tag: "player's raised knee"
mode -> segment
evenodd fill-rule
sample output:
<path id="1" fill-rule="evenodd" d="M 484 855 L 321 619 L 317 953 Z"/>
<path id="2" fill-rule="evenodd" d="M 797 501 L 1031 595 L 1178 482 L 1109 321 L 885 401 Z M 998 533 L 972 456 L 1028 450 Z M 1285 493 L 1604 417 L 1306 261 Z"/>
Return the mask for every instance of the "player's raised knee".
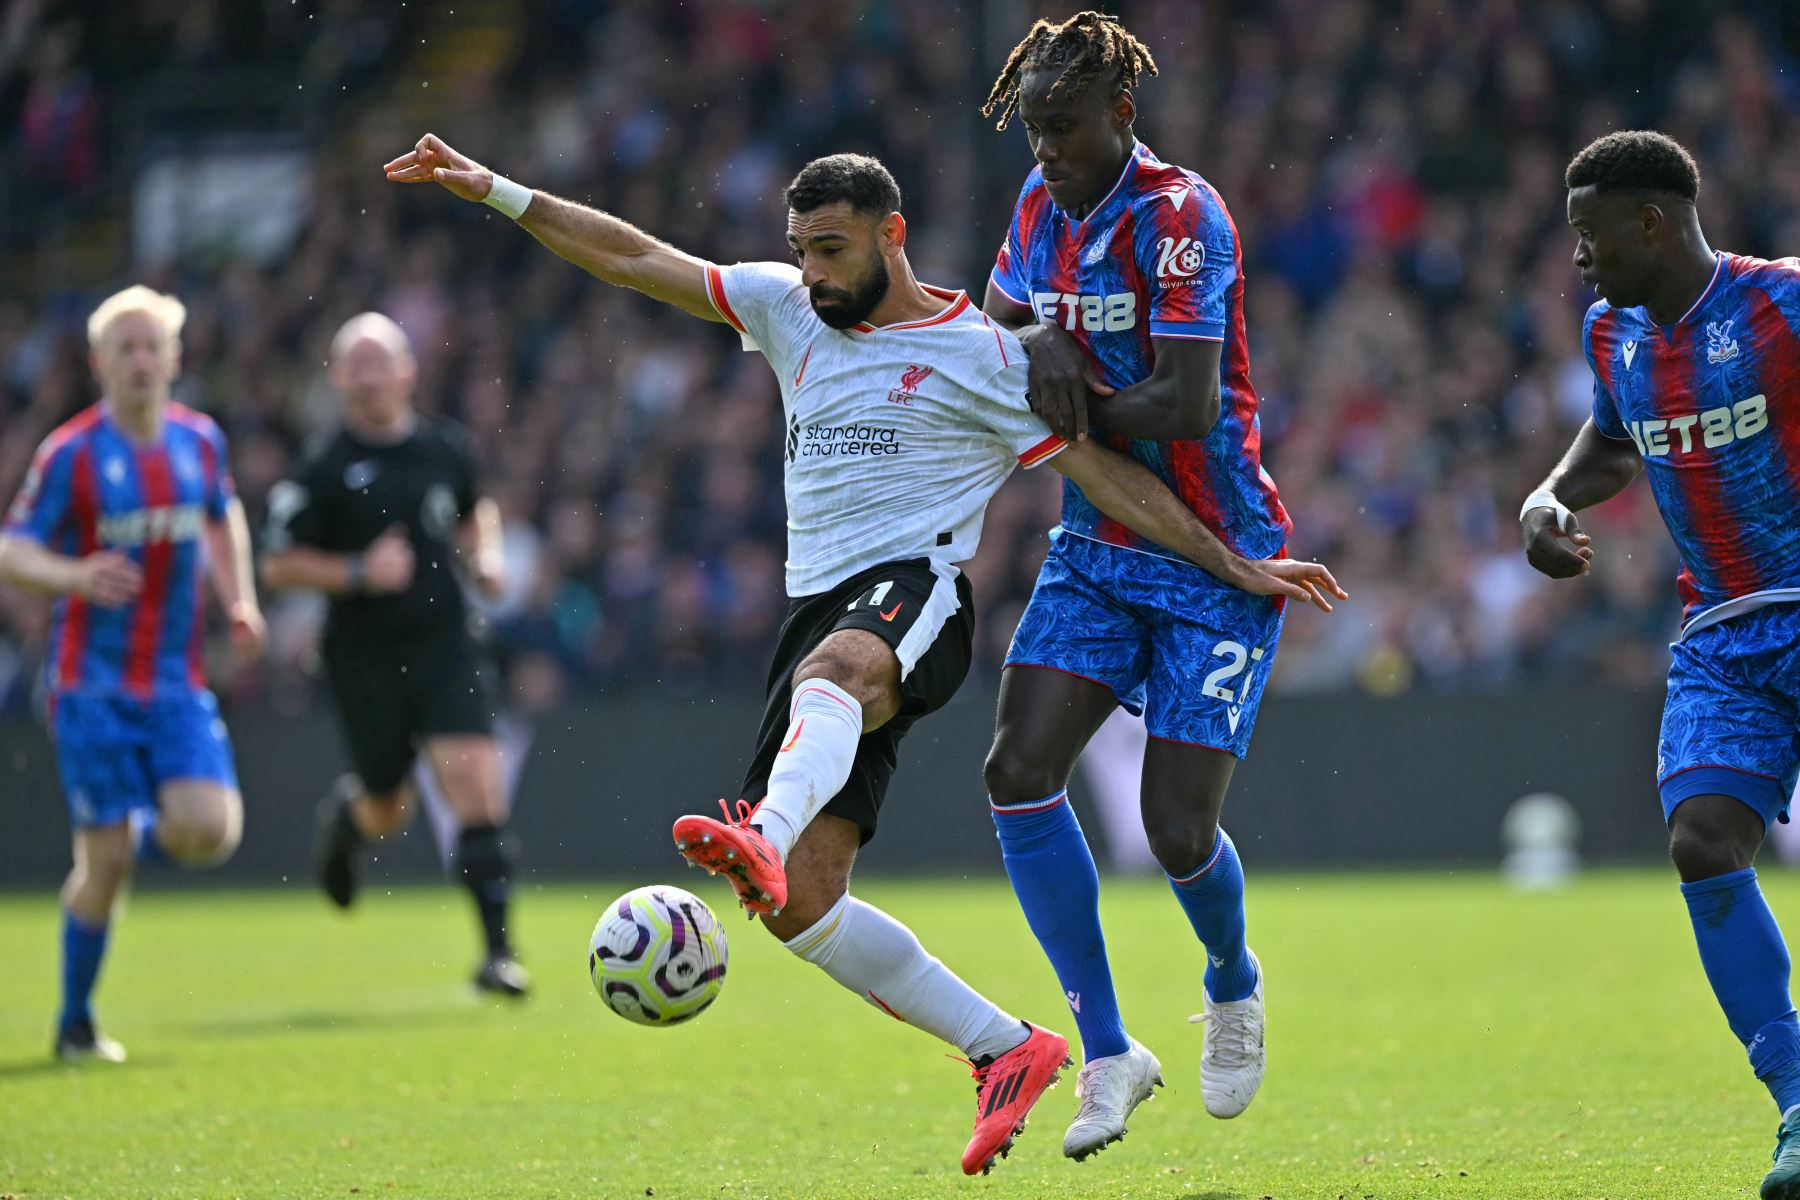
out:
<path id="1" fill-rule="evenodd" d="M 1161 821 L 1145 830 L 1153 855 L 1166 872 L 1178 879 L 1191 874 L 1203 865 L 1212 852 L 1217 840 L 1217 823 L 1210 821 L 1173 819 Z"/>
<path id="2" fill-rule="evenodd" d="M 830 648 L 825 648 L 797 666 L 791 679 L 791 688 L 796 691 L 809 680 L 821 680 L 834 686 L 866 708 L 870 702 L 883 693 L 885 680 L 879 663 L 864 660 L 853 654 L 832 653 Z"/>
<path id="3" fill-rule="evenodd" d="M 241 841 L 242 829 L 242 807 L 238 795 L 234 792 L 217 798 L 215 802 L 178 814 L 166 813 L 161 823 L 159 834 L 164 850 L 176 861 L 185 866 L 200 867 L 216 865 L 229 859 Z"/>
<path id="4" fill-rule="evenodd" d="M 815 652 L 796 668 L 791 678 L 792 685 L 796 687 L 810 679 L 823 679 L 841 685 L 856 672 L 840 656 L 825 652 Z"/>
<path id="5" fill-rule="evenodd" d="M 874 728 L 892 717 L 900 705 L 900 664 L 891 647 L 877 635 L 861 629 L 841 629 L 834 632 L 795 668 L 790 681 L 796 692 L 807 680 L 820 680 L 830 683 L 861 705 L 864 729 Z"/>
<path id="6" fill-rule="evenodd" d="M 177 835 L 165 835 L 162 840 L 164 849 L 171 859 L 185 867 L 205 867 L 217 865 L 229 859 L 240 841 L 237 831 L 222 825 L 209 825 L 198 828 L 188 829 Z"/>
<path id="7" fill-rule="evenodd" d="M 999 804 L 1021 803 L 1050 796 L 1065 787 L 1066 776 L 1060 774 L 1041 756 L 1014 745 L 1005 738 L 995 742 L 984 764 L 983 777 L 990 799 Z"/>
<path id="8" fill-rule="evenodd" d="M 1675 809 L 1670 822 L 1670 855 L 1682 880 L 1689 881 L 1711 878 L 1751 866 L 1763 836 L 1762 818 L 1747 803 L 1721 795 L 1702 795 L 1683 801 Z"/>
<path id="9" fill-rule="evenodd" d="M 209 866 L 221 864 L 233 855 L 241 842 L 242 834 L 241 808 L 234 804 L 230 809 L 211 818 L 195 831 L 192 843 L 194 865 Z"/>

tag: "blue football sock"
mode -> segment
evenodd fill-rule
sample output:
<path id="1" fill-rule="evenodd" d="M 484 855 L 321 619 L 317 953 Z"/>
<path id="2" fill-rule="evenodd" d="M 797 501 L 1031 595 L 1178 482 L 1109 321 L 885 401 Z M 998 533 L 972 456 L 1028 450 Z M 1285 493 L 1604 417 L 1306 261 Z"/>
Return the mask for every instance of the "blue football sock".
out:
<path id="1" fill-rule="evenodd" d="M 96 982 L 107 943 L 108 925 L 90 926 L 65 909 L 62 933 L 62 985 L 63 1005 L 59 1021 L 59 1029 L 66 1029 L 78 1023 L 91 1022 L 90 998 Z"/>
<path id="2" fill-rule="evenodd" d="M 1243 872 L 1233 843 L 1221 826 L 1210 857 L 1196 871 L 1180 879 L 1170 876 L 1170 883 L 1195 932 L 1206 948 L 1209 962 L 1204 974 L 1205 989 L 1215 1002 L 1238 1001 L 1250 996 L 1257 983 L 1257 971 L 1246 945 Z"/>
<path id="3" fill-rule="evenodd" d="M 1098 913 L 1098 877 L 1092 854 L 1064 791 L 1040 801 L 991 809 L 1008 874 L 1029 925 L 1052 964 L 1076 1022 L 1086 1061 L 1125 1053 L 1130 1047 L 1118 1007 Z"/>
<path id="4" fill-rule="evenodd" d="M 1707 977 L 1733 1032 L 1747 1048 L 1751 1066 L 1783 1112 L 1800 1102 L 1800 1023 L 1789 992 L 1791 959 L 1779 928 L 1758 885 L 1754 868 L 1681 885 Z"/>

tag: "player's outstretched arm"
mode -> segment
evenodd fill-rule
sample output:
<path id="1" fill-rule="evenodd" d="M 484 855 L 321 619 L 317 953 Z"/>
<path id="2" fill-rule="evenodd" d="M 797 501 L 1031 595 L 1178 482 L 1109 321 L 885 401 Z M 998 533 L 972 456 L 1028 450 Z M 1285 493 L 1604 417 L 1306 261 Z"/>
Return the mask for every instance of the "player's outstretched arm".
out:
<path id="1" fill-rule="evenodd" d="M 79 595 L 101 607 L 119 607 L 137 596 L 142 587 L 142 572 L 131 559 L 114 551 L 99 551 L 79 558 L 57 554 L 32 538 L 10 534 L 0 536 L 0 578 L 31 591 L 60 595 Z"/>
<path id="2" fill-rule="evenodd" d="M 1048 462 L 1079 485 L 1084 495 L 1104 513 L 1155 542 L 1176 551 L 1223 582 L 1254 594 L 1285 596 L 1332 612 L 1329 598 L 1348 599 L 1348 595 L 1323 565 L 1291 560 L 1250 561 L 1232 551 L 1143 464 L 1090 441 L 1070 444 Z"/>
<path id="3" fill-rule="evenodd" d="M 1623 491 L 1643 470 L 1643 461 L 1634 443 L 1606 437 L 1590 418 L 1577 435 L 1570 448 L 1543 484 L 1526 499 L 1520 515 L 1521 534 L 1531 566 L 1554 579 L 1587 574 L 1593 558 L 1590 537 L 1581 530 L 1574 512 L 1608 500 Z"/>
<path id="4" fill-rule="evenodd" d="M 386 178 L 399 183 L 437 183 L 462 199 L 489 204 L 517 220 L 518 224 L 553 252 L 606 282 L 627 287 L 710 321 L 723 321 L 708 297 L 705 263 L 608 214 L 540 191 L 532 192 L 498 175 L 428 132 L 409 152 L 385 164 Z"/>

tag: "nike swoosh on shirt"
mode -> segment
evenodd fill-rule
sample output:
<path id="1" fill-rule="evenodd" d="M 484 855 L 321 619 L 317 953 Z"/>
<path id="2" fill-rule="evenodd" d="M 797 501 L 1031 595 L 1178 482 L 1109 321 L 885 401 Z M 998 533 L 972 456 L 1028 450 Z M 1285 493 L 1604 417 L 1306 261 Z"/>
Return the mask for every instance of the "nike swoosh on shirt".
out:
<path id="1" fill-rule="evenodd" d="M 903 601 L 896 604 L 891 610 L 879 613 L 883 621 L 892 622 L 903 606 Z"/>

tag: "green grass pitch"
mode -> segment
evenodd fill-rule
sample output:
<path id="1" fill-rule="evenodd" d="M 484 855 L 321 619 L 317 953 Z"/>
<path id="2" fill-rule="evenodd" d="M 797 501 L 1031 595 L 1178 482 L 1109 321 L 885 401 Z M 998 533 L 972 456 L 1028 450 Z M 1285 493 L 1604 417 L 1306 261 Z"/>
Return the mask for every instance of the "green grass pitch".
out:
<path id="1" fill-rule="evenodd" d="M 56 965 L 56 909 L 49 896 L 0 896 L 0 1195 L 19 1197 L 552 1197 L 741 1200 L 756 1197 L 1118 1197 L 1191 1200 L 1754 1196 L 1778 1119 L 1707 991 L 1671 872 L 1599 873 L 1555 895 L 1516 895 L 1484 875 L 1251 876 L 1250 935 L 1269 972 L 1270 1068 L 1262 1093 L 1244 1118 L 1220 1123 L 1203 1114 L 1196 1078 L 1200 955 L 1172 898 L 1154 882 L 1107 881 L 1103 904 L 1128 1025 L 1162 1058 L 1169 1087 L 1138 1113 L 1127 1141 L 1080 1165 L 1060 1158 L 1060 1136 L 1075 1104 L 1072 1073 L 1042 1101 L 1017 1149 L 986 1179 L 965 1180 L 956 1165 L 973 1117 L 973 1083 L 934 1041 L 861 1004 L 730 912 L 720 883 L 670 870 L 728 919 L 733 967 L 719 1003 L 692 1025 L 640 1030 L 604 1010 L 585 976 L 585 939 L 602 906 L 625 885 L 532 887 L 519 898 L 518 927 L 539 993 L 522 1006 L 476 1000 L 463 983 L 473 964 L 473 928 L 463 897 L 444 887 L 369 895 L 349 920 L 308 892 L 149 891 L 135 897 L 118 928 L 97 1005 L 105 1027 L 131 1049 L 128 1066 L 66 1069 L 47 1062 Z M 905 919 L 941 957 L 1004 1005 L 1073 1036 L 1072 1021 L 1002 879 L 886 882 L 869 876 L 858 893 Z M 1770 868 L 1763 882 L 1778 913 L 1800 911 L 1800 881 Z"/>

